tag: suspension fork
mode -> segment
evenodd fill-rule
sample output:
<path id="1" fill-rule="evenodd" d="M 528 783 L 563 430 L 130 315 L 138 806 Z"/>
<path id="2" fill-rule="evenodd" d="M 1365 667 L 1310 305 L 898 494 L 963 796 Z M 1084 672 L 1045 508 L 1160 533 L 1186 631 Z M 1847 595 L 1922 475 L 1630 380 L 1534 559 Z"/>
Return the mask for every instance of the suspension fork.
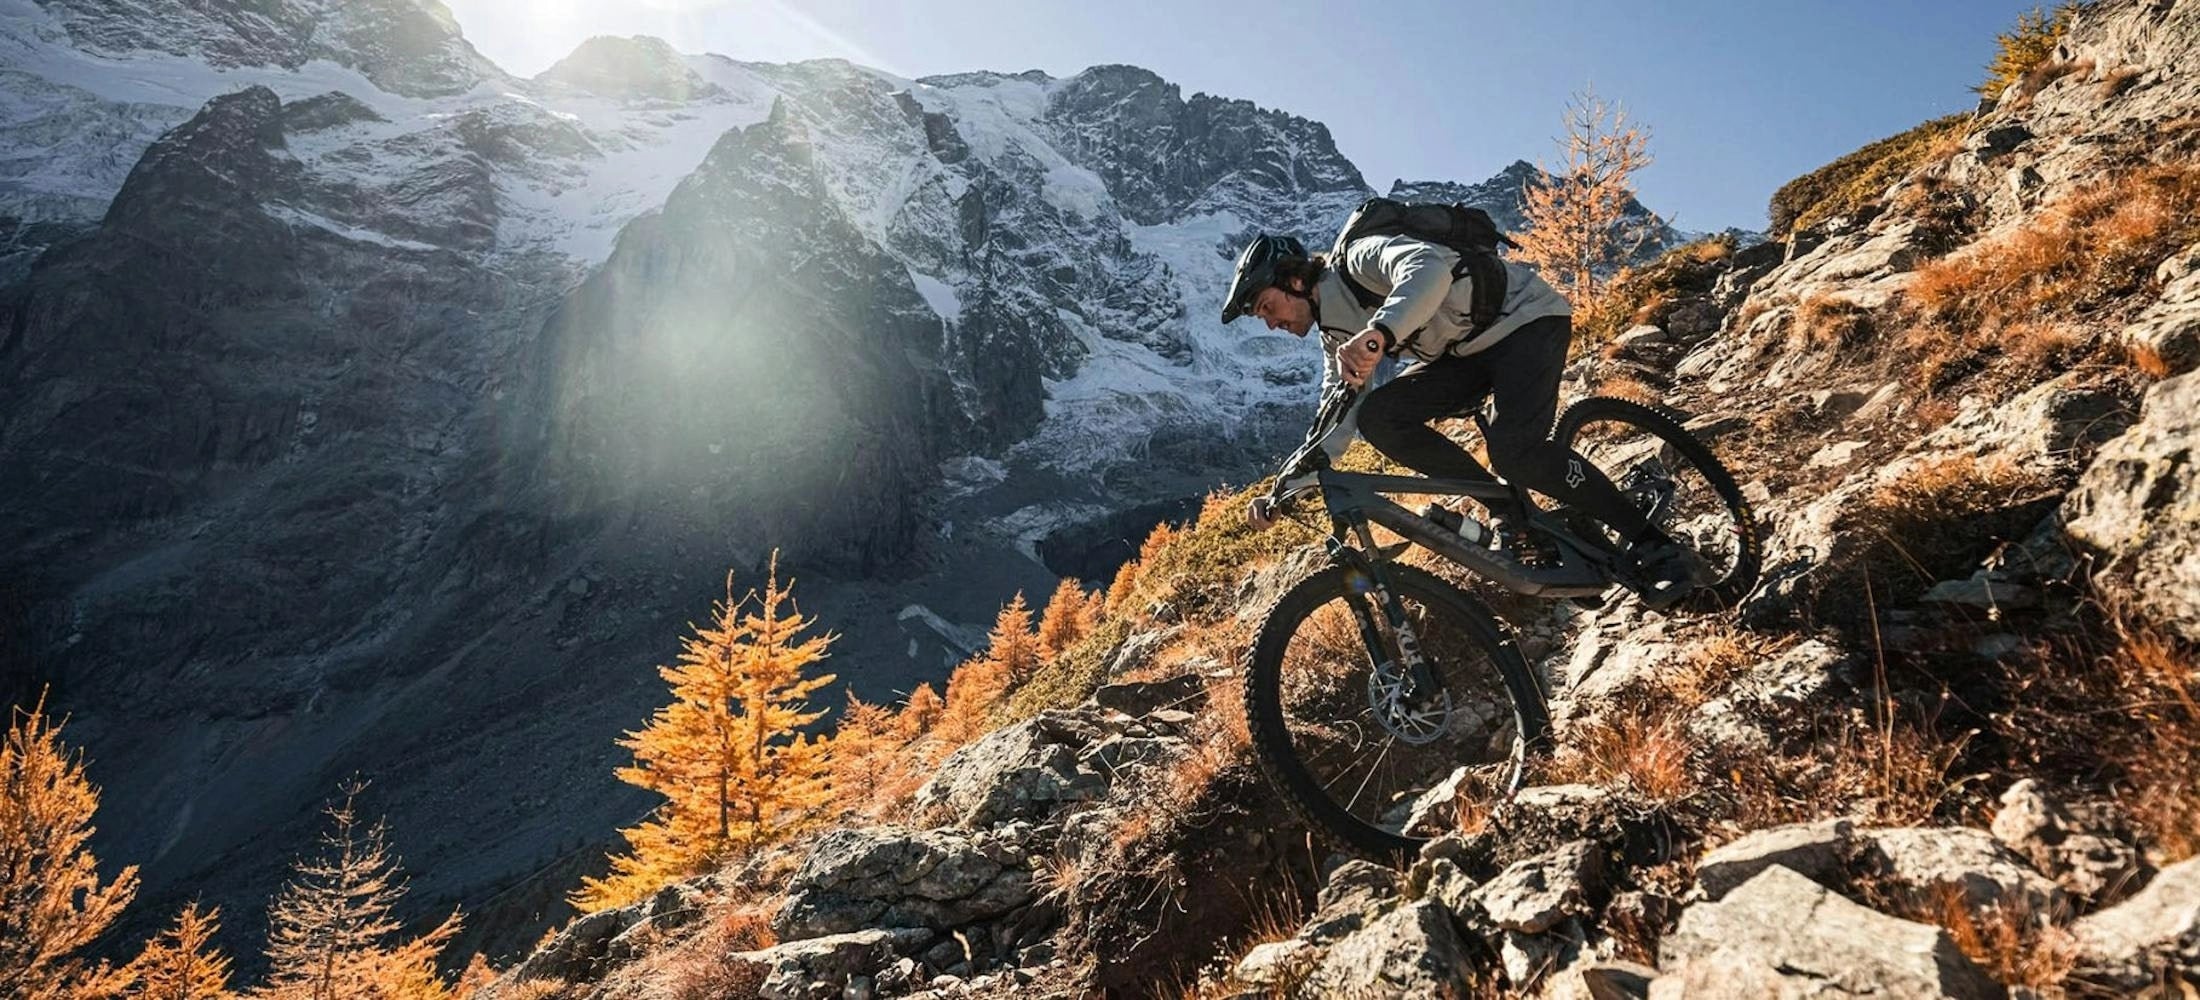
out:
<path id="1" fill-rule="evenodd" d="M 1382 560 L 1371 555 L 1377 551 L 1368 519 L 1357 511 L 1332 514 L 1332 533 L 1327 546 L 1332 561 L 1350 567 L 1349 582 L 1354 592 L 1369 594 L 1397 640 L 1398 662 L 1393 669 L 1400 669 L 1404 682 L 1402 695 L 1409 698 L 1434 688 L 1433 678 L 1416 634 L 1382 571 Z M 1381 671 L 1388 656 L 1380 627 L 1364 602 L 1347 600 L 1358 624 L 1372 669 Z M 1344 536 L 1356 536 L 1359 548 L 1344 544 Z"/>

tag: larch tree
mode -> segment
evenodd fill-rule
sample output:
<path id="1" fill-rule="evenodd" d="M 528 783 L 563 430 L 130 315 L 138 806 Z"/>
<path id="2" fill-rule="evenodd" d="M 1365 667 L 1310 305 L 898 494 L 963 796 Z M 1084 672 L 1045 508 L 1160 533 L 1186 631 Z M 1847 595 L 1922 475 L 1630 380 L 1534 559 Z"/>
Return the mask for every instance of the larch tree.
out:
<path id="1" fill-rule="evenodd" d="M 1044 656 L 1050 658 L 1058 655 L 1093 627 L 1092 607 L 1080 581 L 1074 578 L 1063 578 L 1049 599 L 1038 626 L 1038 643 Z"/>
<path id="2" fill-rule="evenodd" d="M 641 730 L 630 732 L 619 743 L 633 752 L 635 763 L 616 772 L 620 779 L 666 797 L 650 819 L 623 833 L 630 851 L 613 859 L 609 877 L 586 879 L 572 902 L 589 912 L 629 903 L 675 879 L 705 872 L 735 851 L 779 836 L 796 819 L 829 800 L 826 742 L 801 731 L 825 713 L 808 707 L 808 696 L 836 679 L 833 675 L 808 676 L 810 666 L 825 657 L 835 635 L 800 636 L 815 624 L 792 605 L 791 586 L 778 582 L 775 552 L 764 591 L 734 599 L 731 573 L 709 626 L 693 626 L 676 666 L 658 668 L 675 698 Z"/>
<path id="3" fill-rule="evenodd" d="M 157 934 L 124 970 L 131 983 L 124 995 L 135 1000 L 230 1000 L 237 995 L 229 990 L 230 960 L 212 945 L 212 939 L 219 931 L 219 908 L 204 910 L 195 902 L 184 906 L 171 926 Z"/>
<path id="4" fill-rule="evenodd" d="M 1039 638 L 1034 630 L 1031 613 L 1020 590 L 997 615 L 995 626 L 988 638 L 988 647 L 985 657 L 1001 665 L 1011 683 L 1020 683 L 1031 675 L 1045 658 Z"/>
<path id="5" fill-rule="evenodd" d="M 1573 97 L 1563 116 L 1563 133 L 1557 140 L 1562 156 L 1558 171 L 1539 166 L 1537 180 L 1524 189 L 1525 230 L 1512 234 L 1519 246 L 1514 256 L 1533 265 L 1579 309 L 1590 307 L 1602 293 L 1604 280 L 1639 248 L 1626 232 L 1627 208 L 1635 196 L 1633 176 L 1650 163 L 1648 129 L 1631 122 L 1622 108 L 1587 91 Z"/>
<path id="6" fill-rule="evenodd" d="M 267 948 L 269 982 L 255 995 L 273 1000 L 444 1000 L 449 990 L 435 972 L 435 960 L 460 928 L 457 912 L 424 935 L 399 940 L 401 928 L 392 911 L 407 889 L 398 859 L 390 850 L 386 822 L 363 823 L 356 802 L 368 783 L 355 777 L 340 785 L 341 803 L 327 806 L 328 827 L 320 834 L 320 853 L 293 861 L 292 876 L 270 906 Z"/>
<path id="7" fill-rule="evenodd" d="M 98 806 L 98 790 L 87 780 L 81 755 L 62 744 L 59 725 L 46 718 L 44 694 L 28 711 L 16 706 L 4 743 L 0 743 L 0 997 L 24 1000 L 78 1000 L 115 995 L 127 979 L 106 962 L 88 962 L 74 954 L 105 931 L 136 893 L 137 866 L 128 866 L 103 885 L 87 842 L 94 830 L 90 822 Z"/>

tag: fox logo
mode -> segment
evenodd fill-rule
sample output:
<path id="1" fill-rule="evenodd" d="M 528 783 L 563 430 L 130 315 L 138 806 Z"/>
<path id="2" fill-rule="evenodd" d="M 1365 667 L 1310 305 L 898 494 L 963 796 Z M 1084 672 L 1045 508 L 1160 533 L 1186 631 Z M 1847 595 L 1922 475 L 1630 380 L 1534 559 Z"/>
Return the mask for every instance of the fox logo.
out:
<path id="1" fill-rule="evenodd" d="M 1570 488 L 1579 488 L 1587 479 L 1579 458 L 1568 458 L 1568 472 L 1566 476 L 1566 483 Z"/>

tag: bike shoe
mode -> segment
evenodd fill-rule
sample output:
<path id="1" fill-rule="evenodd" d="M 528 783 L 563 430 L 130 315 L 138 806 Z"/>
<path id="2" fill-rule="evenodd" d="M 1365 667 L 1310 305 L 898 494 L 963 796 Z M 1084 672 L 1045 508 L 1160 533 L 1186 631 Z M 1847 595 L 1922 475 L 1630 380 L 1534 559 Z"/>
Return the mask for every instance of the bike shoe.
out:
<path id="1" fill-rule="evenodd" d="M 1638 581 L 1637 593 L 1646 606 L 1654 610 L 1664 610 L 1678 604 L 1710 581 L 1708 571 L 1701 557 L 1686 545 L 1661 534 L 1631 547 L 1630 553 L 1635 559 L 1635 574 Z"/>

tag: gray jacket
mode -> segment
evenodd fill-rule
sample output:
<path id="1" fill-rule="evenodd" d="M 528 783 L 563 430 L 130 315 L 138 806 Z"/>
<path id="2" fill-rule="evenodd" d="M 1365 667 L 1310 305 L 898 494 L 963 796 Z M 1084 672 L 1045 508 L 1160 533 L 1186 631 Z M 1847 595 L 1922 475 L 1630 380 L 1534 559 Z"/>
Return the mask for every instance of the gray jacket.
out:
<path id="1" fill-rule="evenodd" d="M 1468 356 L 1488 349 L 1525 324 L 1548 316 L 1570 316 L 1569 302 L 1527 265 L 1507 260 L 1508 288 L 1499 316 L 1489 329 L 1467 342 L 1466 335 L 1471 326 L 1472 280 L 1463 273 L 1456 279 L 1451 275 L 1459 254 L 1443 246 L 1401 235 L 1360 237 L 1334 256 L 1314 289 L 1325 352 L 1325 384 L 1333 378 L 1335 347 L 1366 328 L 1379 325 L 1390 331 L 1396 342 L 1392 354 L 1405 359 L 1431 361 L 1444 356 Z M 1386 295 L 1385 301 L 1372 310 L 1363 308 L 1338 273 L 1345 270 L 1363 288 Z"/>

